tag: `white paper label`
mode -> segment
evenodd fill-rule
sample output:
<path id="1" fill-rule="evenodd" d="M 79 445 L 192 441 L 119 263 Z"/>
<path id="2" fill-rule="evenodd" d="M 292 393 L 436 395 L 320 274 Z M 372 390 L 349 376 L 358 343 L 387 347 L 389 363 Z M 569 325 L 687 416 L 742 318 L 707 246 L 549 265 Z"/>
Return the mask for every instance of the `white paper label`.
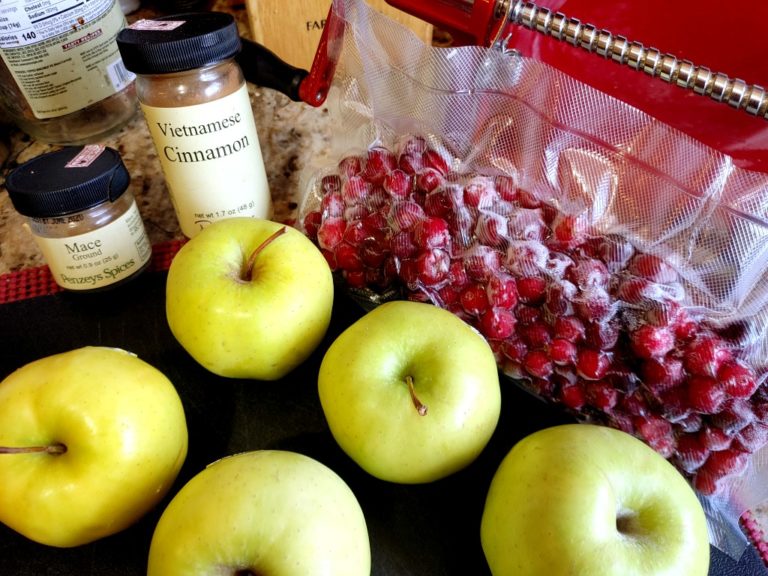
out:
<path id="1" fill-rule="evenodd" d="M 266 174 L 247 89 L 245 85 L 229 96 L 207 103 L 186 107 L 165 108 L 143 105 L 142 109 L 155 145 L 180 226 L 185 236 L 191 238 L 212 222 L 229 217 L 242 216 L 270 218 L 272 207 Z"/>
<path id="2" fill-rule="evenodd" d="M 53 118 L 80 110 L 120 91 L 134 80 L 135 75 L 125 69 L 115 39 L 126 22 L 118 0 L 1 0 L 0 5 L 0 54 L 37 118 Z"/>
<path id="3" fill-rule="evenodd" d="M 57 284 L 69 290 L 90 290 L 110 285 L 130 276 L 139 270 L 151 258 L 151 247 L 137 206 L 133 202 L 131 207 L 121 216 L 102 228 L 84 234 L 63 238 L 49 238 L 35 235 L 35 240 L 40 248 Z"/>

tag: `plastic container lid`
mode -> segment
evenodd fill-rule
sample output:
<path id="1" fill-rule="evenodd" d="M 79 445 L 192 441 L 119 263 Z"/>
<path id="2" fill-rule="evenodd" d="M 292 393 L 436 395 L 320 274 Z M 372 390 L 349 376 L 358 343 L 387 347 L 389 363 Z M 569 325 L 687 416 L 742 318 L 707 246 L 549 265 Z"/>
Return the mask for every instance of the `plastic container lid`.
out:
<path id="1" fill-rule="evenodd" d="M 61 216 L 83 211 L 106 202 L 112 202 L 118 199 L 126 190 L 130 182 L 130 176 L 118 152 L 111 148 L 104 148 L 100 151 L 92 147 L 99 155 L 91 154 L 90 163 L 79 163 L 74 167 L 66 167 L 70 162 L 84 151 L 87 147 L 74 146 L 65 148 L 33 158 L 10 172 L 5 183 L 10 198 L 15 208 L 20 214 L 31 217 L 48 217 Z"/>
<path id="2" fill-rule="evenodd" d="M 166 16 L 153 20 L 136 22 L 130 27 L 122 29 L 117 36 L 117 42 L 125 67 L 136 74 L 159 74 L 185 71 L 214 64 L 235 56 L 241 49 L 241 42 L 235 20 L 230 14 L 222 12 L 201 12 Z M 158 28 L 154 22 L 184 22 L 176 27 Z"/>

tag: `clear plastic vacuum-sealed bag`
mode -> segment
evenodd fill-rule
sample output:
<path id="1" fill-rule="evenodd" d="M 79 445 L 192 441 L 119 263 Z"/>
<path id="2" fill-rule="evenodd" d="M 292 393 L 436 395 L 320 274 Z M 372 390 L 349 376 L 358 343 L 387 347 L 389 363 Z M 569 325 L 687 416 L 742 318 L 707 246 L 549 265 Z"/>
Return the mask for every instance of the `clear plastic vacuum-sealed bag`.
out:
<path id="1" fill-rule="evenodd" d="M 713 543 L 736 557 L 747 543 L 737 526 L 739 514 L 767 498 L 766 466 L 768 437 L 768 389 L 765 385 L 768 319 L 768 175 L 739 169 L 729 158 L 641 112 L 540 62 L 495 48 L 425 46 L 408 31 L 357 0 L 337 0 L 333 5 L 344 31 L 326 47 L 339 57 L 331 100 L 337 103 L 338 129 L 328 156 L 307 172 L 300 227 L 318 244 L 345 287 L 367 306 L 388 298 L 414 298 L 449 309 L 477 328 L 494 348 L 500 369 L 516 383 L 585 420 L 614 426 L 641 438 L 672 462 L 697 490 L 709 514 Z"/>

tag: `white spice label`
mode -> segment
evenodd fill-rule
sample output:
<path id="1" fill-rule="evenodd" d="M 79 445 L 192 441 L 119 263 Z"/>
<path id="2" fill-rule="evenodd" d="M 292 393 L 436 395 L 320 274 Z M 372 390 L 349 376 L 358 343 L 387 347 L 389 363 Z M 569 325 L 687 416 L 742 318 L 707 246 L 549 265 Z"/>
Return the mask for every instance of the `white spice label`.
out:
<path id="1" fill-rule="evenodd" d="M 238 91 L 215 101 L 186 107 L 164 108 L 142 104 L 142 109 L 155 145 L 180 226 L 185 236 L 191 238 L 212 222 L 229 217 L 243 216 L 265 218 L 271 217 L 272 206 L 264 164 L 247 88 L 244 84 Z"/>
<path id="2" fill-rule="evenodd" d="M 115 39 L 126 23 L 118 0 L 92 0 L 85 2 L 78 0 L 2 0 L 0 4 L 0 55 L 26 98 L 35 116 L 40 119 L 53 118 L 77 111 L 117 93 L 134 80 L 135 75 L 125 69 Z"/>
<path id="3" fill-rule="evenodd" d="M 57 284 L 69 290 L 90 290 L 111 285 L 130 276 L 140 270 L 151 258 L 151 247 L 137 206 L 133 202 L 129 209 L 117 219 L 97 230 L 82 234 L 63 238 L 50 238 L 35 235 L 35 240 L 40 248 Z"/>

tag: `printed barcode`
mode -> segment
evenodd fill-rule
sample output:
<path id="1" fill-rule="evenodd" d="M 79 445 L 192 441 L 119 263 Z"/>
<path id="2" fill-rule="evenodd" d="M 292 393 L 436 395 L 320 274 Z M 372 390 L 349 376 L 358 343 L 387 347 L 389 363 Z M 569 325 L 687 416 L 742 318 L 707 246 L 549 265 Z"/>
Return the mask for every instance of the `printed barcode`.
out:
<path id="1" fill-rule="evenodd" d="M 116 90 L 120 90 L 134 80 L 135 74 L 127 70 L 124 65 L 122 59 L 119 59 L 107 66 L 107 72 L 112 84 Z"/>

